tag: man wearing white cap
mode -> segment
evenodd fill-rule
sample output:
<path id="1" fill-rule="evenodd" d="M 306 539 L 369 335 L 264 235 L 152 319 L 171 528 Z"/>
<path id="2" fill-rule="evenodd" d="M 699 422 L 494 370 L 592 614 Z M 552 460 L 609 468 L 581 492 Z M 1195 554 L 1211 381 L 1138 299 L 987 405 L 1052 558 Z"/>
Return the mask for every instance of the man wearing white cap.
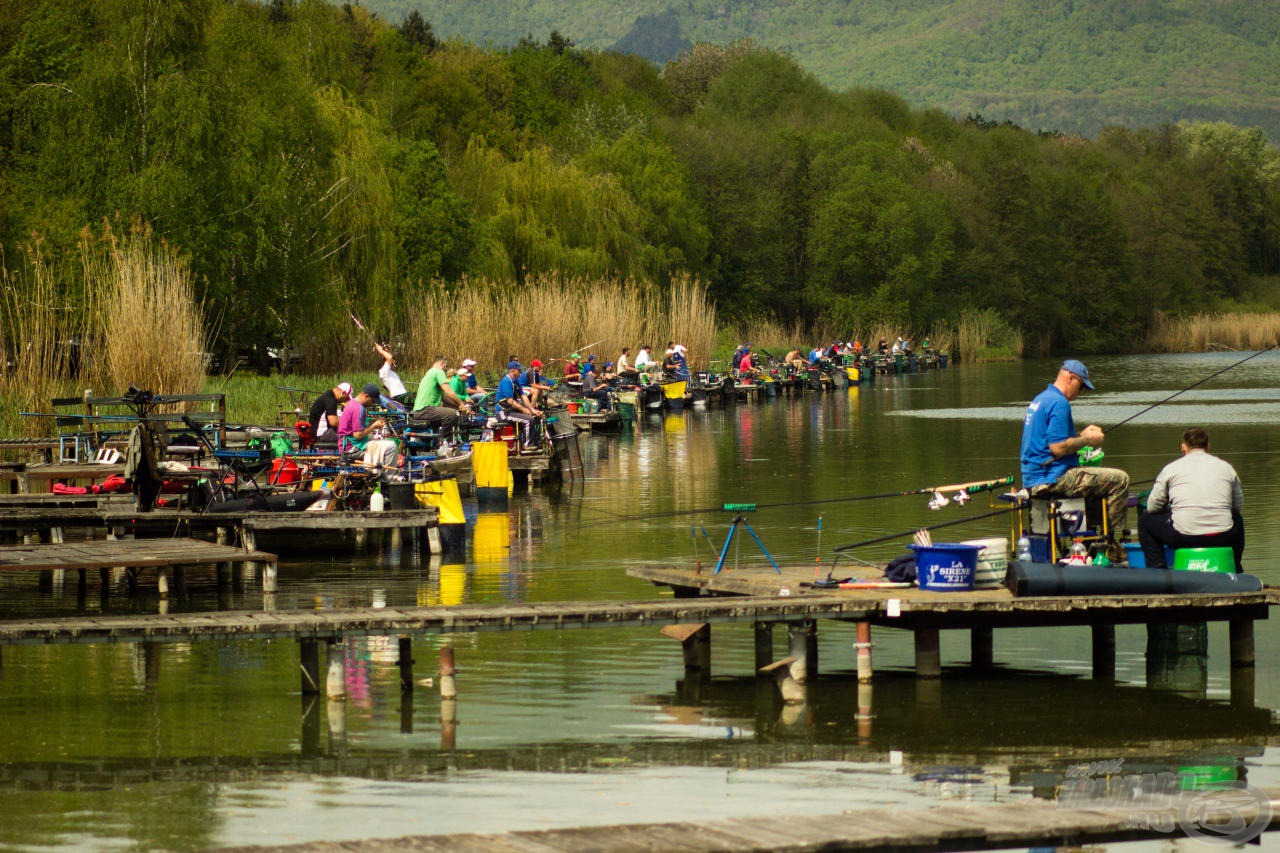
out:
<path id="1" fill-rule="evenodd" d="M 478 402 L 484 398 L 489 392 L 479 384 L 475 374 L 476 360 L 469 358 L 465 358 L 462 363 L 462 367 L 466 369 L 468 373 L 465 378 L 466 386 L 466 396 L 473 402 Z"/>
<path id="2" fill-rule="evenodd" d="M 1105 499 L 1110 530 L 1116 532 L 1124 528 L 1130 480 L 1126 472 L 1118 469 L 1080 465 L 1077 453 L 1085 447 L 1100 448 L 1105 438 L 1101 427 L 1092 423 L 1076 434 L 1070 403 L 1083 389 L 1094 390 L 1086 366 L 1078 360 L 1069 359 L 1062 364 L 1054 381 L 1030 403 L 1025 415 L 1020 457 L 1023 486 L 1034 496 L 1042 492 L 1067 497 L 1093 497 Z"/>
<path id="3" fill-rule="evenodd" d="M 339 407 L 350 399 L 352 387 L 349 382 L 343 382 L 320 395 L 313 403 L 309 411 L 309 418 L 311 433 L 317 445 L 337 446 L 337 430 L 339 419 Z"/>

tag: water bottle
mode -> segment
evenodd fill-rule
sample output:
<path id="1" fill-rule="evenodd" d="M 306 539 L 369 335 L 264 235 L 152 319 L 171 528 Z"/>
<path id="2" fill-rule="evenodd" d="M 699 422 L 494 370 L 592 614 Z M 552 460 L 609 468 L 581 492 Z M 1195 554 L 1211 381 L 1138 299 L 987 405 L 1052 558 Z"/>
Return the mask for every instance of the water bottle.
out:
<path id="1" fill-rule="evenodd" d="M 383 512 L 385 504 L 385 499 L 382 493 L 379 484 L 370 496 L 369 505 L 370 511 L 377 512 Z"/>
<path id="2" fill-rule="evenodd" d="M 1069 552 L 1069 562 L 1076 564 L 1088 564 L 1088 550 L 1081 538 L 1076 538 Z"/>
<path id="3" fill-rule="evenodd" d="M 1032 562 L 1031 545 L 1031 541 L 1028 536 L 1024 534 L 1017 540 L 1016 547 L 1016 559 L 1023 562 Z"/>

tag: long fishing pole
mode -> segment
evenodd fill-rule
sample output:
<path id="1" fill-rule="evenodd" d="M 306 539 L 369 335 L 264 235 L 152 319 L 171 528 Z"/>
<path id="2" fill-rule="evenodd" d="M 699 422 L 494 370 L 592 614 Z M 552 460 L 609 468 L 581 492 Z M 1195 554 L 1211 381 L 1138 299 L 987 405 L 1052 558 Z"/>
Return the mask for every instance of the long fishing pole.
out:
<path id="1" fill-rule="evenodd" d="M 379 345 L 377 340 L 372 334 L 356 316 L 353 311 L 349 311 L 349 315 L 360 330 L 368 337 L 370 341 L 376 347 Z"/>
<path id="2" fill-rule="evenodd" d="M 1195 388 L 1214 378 L 1239 366 L 1250 360 L 1280 347 L 1280 342 L 1267 349 L 1258 351 L 1222 369 L 1215 372 L 1155 403 L 1150 405 L 1110 427 L 1104 432 L 1111 432 L 1123 425 L 1135 419 L 1149 411 L 1164 404 L 1186 392 Z"/>
<path id="3" fill-rule="evenodd" d="M 934 530 L 985 519 L 1020 510 L 1020 506 L 1015 505 L 983 514 L 950 521 L 878 537 L 855 543 L 835 547 L 831 549 L 839 554 L 853 549 L 903 538 L 914 535 L 919 530 Z"/>

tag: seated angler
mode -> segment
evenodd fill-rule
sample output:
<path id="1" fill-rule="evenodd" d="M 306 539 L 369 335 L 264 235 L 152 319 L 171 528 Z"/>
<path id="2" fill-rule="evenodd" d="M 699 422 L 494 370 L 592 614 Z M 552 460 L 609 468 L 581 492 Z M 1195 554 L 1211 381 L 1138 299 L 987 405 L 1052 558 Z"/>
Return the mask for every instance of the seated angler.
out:
<path id="1" fill-rule="evenodd" d="M 375 469 L 393 469 L 397 467 L 398 447 L 395 441 L 383 438 L 382 431 L 386 426 L 386 422 L 380 418 L 369 421 L 368 408 L 379 404 L 380 392 L 378 385 L 369 383 L 344 407 L 338 428 L 339 451 L 351 460 Z"/>
<path id="2" fill-rule="evenodd" d="M 553 388 L 553 384 L 544 378 L 540 371 L 544 363 L 537 358 L 530 361 L 530 367 L 519 376 L 519 383 L 524 393 L 528 396 L 530 406 L 537 409 L 540 405 L 545 394 Z"/>
<path id="3" fill-rule="evenodd" d="M 799 347 L 797 346 L 788 351 L 784 358 L 784 362 L 788 365 L 797 370 L 804 370 L 807 366 L 807 362 Z"/>
<path id="4" fill-rule="evenodd" d="M 564 379 L 568 382 L 580 382 L 582 371 L 579 364 L 581 357 L 579 353 L 573 353 L 565 360 L 564 371 Z"/>
<path id="5" fill-rule="evenodd" d="M 309 424 L 310 432 L 313 437 L 313 446 L 317 449 L 337 449 L 338 441 L 339 410 L 342 404 L 346 403 L 350 398 L 352 387 L 349 383 L 343 382 L 319 396 L 312 404 L 309 411 Z"/>
<path id="6" fill-rule="evenodd" d="M 624 381 L 631 382 L 638 378 L 638 371 L 631 366 L 630 347 L 623 347 L 619 356 L 616 367 L 616 372 L 619 378 Z"/>
<path id="7" fill-rule="evenodd" d="M 1079 465 L 1078 451 L 1085 447 L 1101 447 L 1105 436 L 1099 426 L 1091 424 L 1077 434 L 1071 412 L 1071 402 L 1083 389 L 1094 390 L 1086 368 L 1079 360 L 1071 359 L 1063 363 L 1054 381 L 1029 404 L 1024 419 L 1020 458 L 1023 485 L 1032 497 L 1048 494 L 1065 497 L 1089 497 L 1105 499 L 1110 530 L 1113 535 L 1124 527 L 1130 479 L 1126 472 L 1118 469 Z M 1108 556 L 1115 562 L 1123 556 L 1118 545 L 1110 548 Z"/>
<path id="8" fill-rule="evenodd" d="M 438 354 L 419 385 L 411 422 L 417 426 L 438 427 L 441 440 L 452 441 L 463 415 L 470 414 L 471 404 L 458 395 L 450 384 L 446 372 L 449 359 Z"/>
<path id="9" fill-rule="evenodd" d="M 468 399 L 474 404 L 480 402 L 490 392 L 479 384 L 476 375 L 476 370 L 477 362 L 473 359 L 469 358 L 465 358 L 462 363 L 462 367 L 467 369 L 468 374 L 466 378 L 466 388 L 467 392 L 464 399 Z"/>
<path id="10" fill-rule="evenodd" d="M 522 367 L 518 361 L 513 360 L 507 364 L 506 374 L 499 383 L 495 396 L 495 409 L 499 418 L 524 424 L 524 436 L 523 447 L 527 450 L 537 449 L 538 443 L 537 423 L 543 413 L 527 401 L 519 381 L 522 374 Z"/>
<path id="11" fill-rule="evenodd" d="M 1145 513 L 1139 517 L 1138 530 L 1147 568 L 1166 567 L 1165 549 L 1228 547 L 1232 549 L 1236 571 L 1240 573 L 1245 540 L 1243 517 L 1243 493 L 1240 478 L 1231 464 L 1209 452 L 1209 439 L 1205 430 L 1195 427 L 1184 430 L 1181 445 L 1182 457 L 1165 466 L 1158 475 L 1149 495 Z"/>
<path id="12" fill-rule="evenodd" d="M 655 370 L 655 363 L 650 353 L 652 348 L 648 345 L 642 345 L 635 361 L 635 370 L 637 374 L 637 378 L 644 381 L 647 375 Z"/>
<path id="13" fill-rule="evenodd" d="M 582 397 L 594 399 L 598 402 L 599 408 L 603 411 L 609 410 L 611 406 L 608 386 L 601 383 L 595 371 L 583 373 L 582 380 Z"/>

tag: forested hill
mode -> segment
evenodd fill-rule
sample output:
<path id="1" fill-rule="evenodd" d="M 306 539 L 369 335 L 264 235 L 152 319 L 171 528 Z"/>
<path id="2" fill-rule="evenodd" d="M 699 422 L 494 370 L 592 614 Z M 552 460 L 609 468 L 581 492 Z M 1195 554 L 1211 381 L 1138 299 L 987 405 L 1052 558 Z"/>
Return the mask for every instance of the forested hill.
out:
<path id="1" fill-rule="evenodd" d="M 1280 139 L 1280 2 L 1263 0 L 813 0 L 773 3 L 741 0 L 531 0 L 517 4 L 499 0 L 368 0 L 367 7 L 395 25 L 416 8 L 440 37 L 512 46 L 526 33 L 544 39 L 553 29 L 581 47 L 629 51 L 661 64 L 695 41 L 725 44 L 744 37 L 790 55 L 825 84 L 837 89 L 871 85 L 892 91 L 918 106 L 938 106 L 956 116 L 976 114 L 1033 129 L 1051 129 L 1095 135 L 1105 125 L 1152 126 L 1178 120 L 1225 120 L 1237 125 L 1262 127 L 1273 142 Z"/>

